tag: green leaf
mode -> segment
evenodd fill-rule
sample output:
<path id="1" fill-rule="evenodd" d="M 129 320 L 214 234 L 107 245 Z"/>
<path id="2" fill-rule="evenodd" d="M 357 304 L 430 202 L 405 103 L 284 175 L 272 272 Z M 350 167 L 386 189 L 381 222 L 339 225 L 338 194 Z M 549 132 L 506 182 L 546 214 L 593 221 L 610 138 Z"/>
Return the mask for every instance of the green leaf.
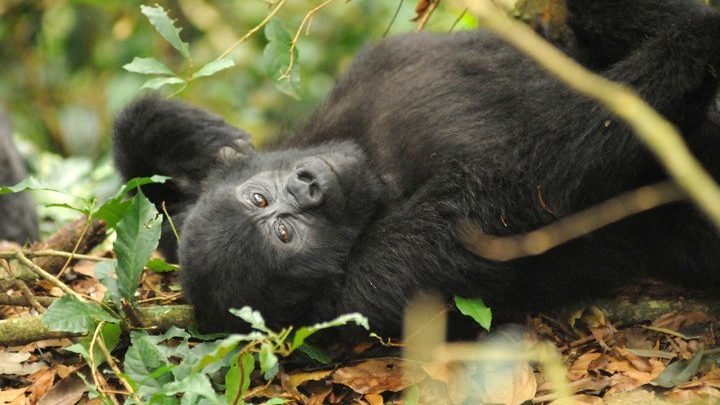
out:
<path id="1" fill-rule="evenodd" d="M 285 403 L 289 401 L 288 400 L 280 398 L 274 397 L 276 398 L 271 398 L 265 402 L 265 405 L 280 405 Z"/>
<path id="2" fill-rule="evenodd" d="M 179 36 L 181 29 L 174 25 L 174 20 L 171 20 L 164 9 L 158 5 L 154 7 L 150 6 L 141 5 L 141 12 L 146 16 L 162 37 L 172 45 L 186 59 L 190 59 L 189 45 L 181 40 Z"/>
<path id="3" fill-rule="evenodd" d="M 29 190 L 44 190 L 53 191 L 61 193 L 65 193 L 63 191 L 51 188 L 48 186 L 43 184 L 33 177 L 28 177 L 22 181 L 12 186 L 0 186 L 0 195 L 2 195 L 21 192 Z"/>
<path id="4" fill-rule="evenodd" d="M 117 346 L 121 332 L 121 329 L 119 325 L 114 323 L 104 323 L 99 335 L 103 340 L 110 353 Z M 74 344 L 64 349 L 66 350 L 80 354 L 87 363 L 91 364 L 90 349 L 94 335 L 90 332 L 88 335 L 81 339 L 79 343 Z M 96 341 L 93 347 L 93 358 L 96 366 L 103 364 L 106 360 Z"/>
<path id="5" fill-rule="evenodd" d="M 132 200 L 130 205 L 117 225 L 116 230 L 117 237 L 113 247 L 117 257 L 117 276 L 120 295 L 131 303 L 135 301 L 134 295 L 142 271 L 150 256 L 155 250 L 159 242 L 162 218 L 158 213 L 153 204 L 139 190 Z"/>
<path id="6" fill-rule="evenodd" d="M 210 76 L 218 72 L 229 68 L 235 66 L 235 63 L 232 58 L 226 56 L 226 58 L 209 62 L 192 75 L 191 80 L 198 79 L 196 78 Z"/>
<path id="7" fill-rule="evenodd" d="M 175 84 L 186 83 L 186 80 L 176 77 L 162 77 L 158 78 L 151 79 L 145 82 L 139 89 L 144 89 L 148 88 L 149 89 L 156 90 L 166 85 Z"/>
<path id="8" fill-rule="evenodd" d="M 105 261 L 95 264 L 94 269 L 96 277 L 107 290 L 106 295 L 105 295 L 115 306 L 118 309 L 122 307 L 120 299 L 121 298 L 117 283 L 116 270 L 117 263 L 114 259 L 113 261 Z"/>
<path id="9" fill-rule="evenodd" d="M 242 395 L 246 393 L 249 388 L 251 380 L 251 374 L 255 366 L 255 360 L 253 355 L 249 353 L 245 353 L 240 358 L 240 363 L 243 367 L 240 367 L 237 361 L 233 363 L 227 373 L 225 378 L 226 392 L 225 397 L 228 403 L 233 403 L 234 400 L 239 394 L 242 399 Z"/>
<path id="10" fill-rule="evenodd" d="M 264 319 L 259 311 L 252 310 L 252 308 L 248 306 L 245 306 L 240 309 L 233 308 L 229 310 L 232 314 L 239 317 L 249 324 L 254 329 L 264 332 L 268 333 L 272 332 L 266 325 Z"/>
<path id="11" fill-rule="evenodd" d="M 291 350 L 295 350 L 304 344 L 305 340 L 310 336 L 320 330 L 345 325 L 350 322 L 352 322 L 366 329 L 369 329 L 368 321 L 366 317 L 358 313 L 351 313 L 349 314 L 342 315 L 330 321 L 316 324 L 311 326 L 298 328 L 294 335 Z"/>
<path id="12" fill-rule="evenodd" d="M 105 221 L 108 228 L 114 228 L 130 204 L 130 200 L 126 200 L 128 192 L 146 184 L 163 183 L 171 178 L 165 176 L 155 175 L 151 177 L 140 177 L 129 180 L 118 192 L 95 211 L 94 217 Z"/>
<path id="13" fill-rule="evenodd" d="M 218 342 L 212 342 L 214 349 L 210 352 L 199 359 L 199 360 L 193 367 L 193 371 L 199 371 L 208 365 L 220 360 L 237 347 L 241 342 L 250 341 L 262 338 L 265 335 L 255 332 L 247 335 L 236 334 L 231 335 Z"/>
<path id="14" fill-rule="evenodd" d="M 487 307 L 481 299 L 468 299 L 456 296 L 454 299 L 457 307 L 461 313 L 474 319 L 480 326 L 489 331 L 491 326 L 492 316 L 491 309 Z"/>
<path id="15" fill-rule="evenodd" d="M 152 259 L 146 263 L 146 267 L 153 271 L 158 273 L 173 272 L 179 270 L 179 266 L 174 264 L 169 264 L 164 260 L 160 258 Z"/>
<path id="16" fill-rule="evenodd" d="M 313 345 L 307 344 L 309 343 L 305 343 L 297 349 L 312 359 L 320 363 L 325 365 L 329 364 L 332 359 L 330 355 L 325 351 Z"/>
<path id="17" fill-rule="evenodd" d="M 185 379 L 167 384 L 164 389 L 165 395 L 178 395 L 176 394 L 192 395 L 196 397 L 206 398 L 216 405 L 221 403 L 211 384 L 207 375 L 201 374 L 191 374 Z M 198 402 L 190 402 L 194 404 Z"/>
<path id="18" fill-rule="evenodd" d="M 164 371 L 158 375 L 154 373 L 168 364 L 167 359 L 161 351 L 154 339 L 145 332 L 139 332 L 135 331 L 131 333 L 131 345 L 126 352 L 124 360 L 124 372 L 131 378 L 139 384 L 144 393 L 151 394 L 160 391 L 164 384 L 172 380 Z"/>
<path id="19" fill-rule="evenodd" d="M 704 354 L 704 350 L 700 349 L 691 360 L 680 360 L 671 364 L 657 377 L 651 382 L 654 384 L 666 388 L 672 388 L 683 384 L 689 381 L 697 372 L 701 363 L 702 358 Z"/>
<path id="20" fill-rule="evenodd" d="M 413 385 L 405 390 L 403 403 L 406 405 L 415 405 L 419 404 L 420 398 L 420 391 L 417 385 Z"/>
<path id="21" fill-rule="evenodd" d="M 290 36 L 278 20 L 272 19 L 266 26 L 264 31 L 268 42 L 263 53 L 263 64 L 267 73 L 275 82 L 276 87 L 282 92 L 296 99 L 299 99 L 300 72 L 298 63 L 299 55 L 297 48 L 294 48 L 292 53 L 294 62 L 291 70 L 286 76 L 285 74 L 290 64 L 290 52 L 292 41 Z"/>
<path id="22" fill-rule="evenodd" d="M 131 62 L 123 66 L 124 69 L 131 72 L 149 75 L 154 74 L 168 75 L 173 76 L 174 74 L 168 67 L 159 61 L 153 58 L 143 58 L 135 57 Z"/>
<path id="23" fill-rule="evenodd" d="M 85 334 L 93 331 L 96 325 L 101 321 L 115 323 L 121 322 L 96 304 L 88 302 L 83 302 L 71 294 L 67 294 L 52 303 L 46 312 L 43 316 L 43 323 L 51 330 Z"/>
<path id="24" fill-rule="evenodd" d="M 274 353 L 272 344 L 266 341 L 261 347 L 259 354 L 259 360 L 260 368 L 266 381 L 269 381 L 273 379 L 279 370 L 278 359 Z"/>

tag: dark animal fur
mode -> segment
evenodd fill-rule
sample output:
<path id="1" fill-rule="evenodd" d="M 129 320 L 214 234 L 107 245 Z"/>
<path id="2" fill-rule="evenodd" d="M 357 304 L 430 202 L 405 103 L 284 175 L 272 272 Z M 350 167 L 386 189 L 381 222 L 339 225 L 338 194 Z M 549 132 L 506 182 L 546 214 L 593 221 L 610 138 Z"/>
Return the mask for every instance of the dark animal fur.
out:
<path id="1" fill-rule="evenodd" d="M 198 321 L 209 330 L 240 328 L 226 308 L 248 305 L 262 309 L 274 324 L 302 324 L 356 310 L 368 316 L 374 331 L 398 336 L 407 299 L 426 289 L 450 296 L 481 297 L 495 309 L 535 308 L 601 294 L 632 279 L 650 275 L 709 289 L 720 288 L 720 240 L 712 227 L 688 204 L 674 204 L 637 216 L 536 257 L 499 264 L 470 254 L 458 240 L 458 222 L 472 218 L 489 234 L 508 235 L 529 231 L 630 189 L 666 178 L 664 171 L 629 129 L 598 104 L 569 90 L 520 53 L 485 31 L 451 34 L 410 34 L 384 40 L 363 51 L 302 129 L 279 147 L 239 160 L 206 179 L 199 203 L 197 187 L 216 165 L 212 157 L 220 147 L 245 134 L 200 111 L 177 103 L 146 98 L 132 105 L 118 120 L 114 136 L 116 162 L 125 177 L 160 173 L 182 180 L 147 192 L 155 202 L 169 200 L 177 224 L 189 213 L 180 250 L 185 292 L 198 311 Z M 607 78 L 631 85 L 649 103 L 680 128 L 688 143 L 713 176 L 720 176 L 720 130 L 714 105 L 720 66 L 720 14 L 691 0 L 569 0 L 570 22 L 579 42 L 575 57 Z M 217 186 L 242 182 L 249 167 L 278 167 L 309 151 L 321 156 L 340 141 L 360 149 L 367 158 L 366 168 L 383 180 L 384 190 L 373 198 L 354 197 L 371 209 L 350 248 L 328 236 L 325 249 L 292 256 L 267 247 L 250 236 L 254 225 L 232 210 L 232 201 Z M 208 210 L 214 203 L 226 210 Z"/>

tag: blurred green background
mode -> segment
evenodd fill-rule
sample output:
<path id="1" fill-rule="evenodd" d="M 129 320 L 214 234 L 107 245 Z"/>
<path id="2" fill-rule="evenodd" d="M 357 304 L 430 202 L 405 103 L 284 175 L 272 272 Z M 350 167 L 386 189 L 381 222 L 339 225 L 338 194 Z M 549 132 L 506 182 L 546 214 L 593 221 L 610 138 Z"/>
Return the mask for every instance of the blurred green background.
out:
<path id="1" fill-rule="evenodd" d="M 157 2 L 110 0 L 55 0 L 51 1 L 1 0 L 0 8 L 0 100 L 10 112 L 16 139 L 34 175 L 50 186 L 82 197 L 95 196 L 102 198 L 115 192 L 119 181 L 109 161 L 109 134 L 113 118 L 124 105 L 138 94 L 147 77 L 125 71 L 122 67 L 136 57 L 154 57 L 178 73 L 187 68 L 184 59 L 155 30 L 139 9 L 142 4 L 153 5 Z M 381 38 L 401 1 L 361 0 L 337 0 L 318 12 L 312 20 L 308 35 L 303 35 L 298 45 L 301 80 L 298 100 L 278 91 L 263 67 L 263 50 L 267 42 L 262 30 L 230 54 L 237 65 L 213 76 L 197 80 L 175 97 L 216 112 L 229 122 L 250 132 L 258 147 L 289 130 L 309 115 L 313 107 L 330 89 L 336 76 L 344 69 L 364 44 Z M 264 0 L 174 0 L 158 2 L 182 29 L 181 38 L 189 44 L 195 69 L 220 55 L 268 14 L 272 6 Z M 454 30 L 473 29 L 475 20 L 457 7 L 441 4 L 427 24 L 426 30 L 447 32 L 462 15 Z M 41 205 L 68 201 L 72 196 L 39 191 L 36 195 L 44 221 L 44 231 L 49 232 L 61 222 L 76 216 L 74 212 Z M 322 2 L 318 0 L 288 0 L 275 16 L 292 36 L 307 12 Z M 416 30 L 416 23 L 410 21 L 415 15 L 416 1 L 403 1 L 389 35 Z M 168 96 L 180 87 L 166 86 L 160 92 Z"/>

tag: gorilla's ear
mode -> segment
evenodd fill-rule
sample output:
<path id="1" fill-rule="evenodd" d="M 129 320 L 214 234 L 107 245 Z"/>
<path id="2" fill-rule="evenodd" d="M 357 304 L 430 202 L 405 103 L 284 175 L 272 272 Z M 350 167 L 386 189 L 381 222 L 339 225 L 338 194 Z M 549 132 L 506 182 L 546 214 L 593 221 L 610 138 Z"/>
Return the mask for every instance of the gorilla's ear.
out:
<path id="1" fill-rule="evenodd" d="M 225 165 L 230 164 L 238 160 L 247 158 L 252 156 L 255 152 L 253 147 L 249 140 L 241 139 L 237 139 L 230 145 L 221 147 L 217 154 L 217 160 L 220 164 Z"/>

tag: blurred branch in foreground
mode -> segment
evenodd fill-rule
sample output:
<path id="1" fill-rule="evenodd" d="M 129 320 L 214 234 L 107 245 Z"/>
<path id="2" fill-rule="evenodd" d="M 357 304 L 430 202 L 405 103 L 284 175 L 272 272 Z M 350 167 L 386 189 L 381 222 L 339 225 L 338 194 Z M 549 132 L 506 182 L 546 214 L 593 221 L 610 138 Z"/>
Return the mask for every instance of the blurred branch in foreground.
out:
<path id="1" fill-rule="evenodd" d="M 506 237 L 498 237 L 482 233 L 478 226 L 471 223 L 463 224 L 461 230 L 461 238 L 467 249 L 480 256 L 489 259 L 499 261 L 506 261 L 522 257 L 541 254 L 555 247 L 628 217 L 662 205 L 688 198 L 673 182 L 662 182 L 636 189 L 613 198 L 525 234 Z"/>

